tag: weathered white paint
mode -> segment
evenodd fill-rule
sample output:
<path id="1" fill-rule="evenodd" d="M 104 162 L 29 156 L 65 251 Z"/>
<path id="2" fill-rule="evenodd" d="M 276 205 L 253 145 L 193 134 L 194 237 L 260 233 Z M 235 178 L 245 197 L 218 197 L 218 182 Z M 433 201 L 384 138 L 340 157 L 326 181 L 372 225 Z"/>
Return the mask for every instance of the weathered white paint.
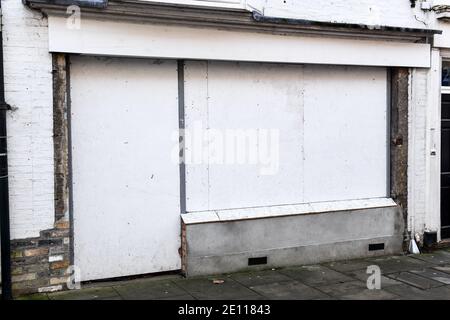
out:
<path id="1" fill-rule="evenodd" d="M 49 257 L 48 261 L 51 262 L 63 261 L 64 260 L 64 256 L 62 255 L 56 255 L 54 256 L 49 256 Z"/>
<path id="2" fill-rule="evenodd" d="M 84 18 L 80 29 L 70 29 L 66 27 L 66 19 L 63 17 L 49 16 L 49 41 L 50 51 L 99 55 L 169 58 L 247 61 L 352 65 L 389 66 L 430 67 L 430 44 L 408 43 L 388 41 L 348 39 L 286 35 L 281 35 L 247 32 L 218 30 L 214 29 L 156 25 L 113 21 L 102 21 Z"/>
<path id="3" fill-rule="evenodd" d="M 430 25 L 444 32 L 440 35 L 435 35 L 434 37 L 434 41 L 433 46 L 439 48 L 450 48 L 450 22 L 448 21 L 445 22 L 441 21 L 432 20 L 432 21 Z"/>
<path id="4" fill-rule="evenodd" d="M 418 233 L 421 235 L 424 230 L 427 223 L 426 218 L 426 192 L 427 180 L 426 163 L 428 155 L 428 151 L 426 147 L 426 140 L 427 134 L 426 130 L 428 105 L 428 81 L 429 71 L 425 69 L 412 69 L 410 75 L 409 88 L 410 86 L 408 114 L 408 229 L 413 234 Z"/>
<path id="5" fill-rule="evenodd" d="M 410 79 L 409 128 L 408 151 L 409 155 L 408 172 L 408 228 L 412 236 L 422 237 L 424 231 L 437 231 L 440 241 L 440 197 L 441 135 L 441 61 L 447 52 L 441 48 L 434 48 L 432 52 L 431 61 L 432 65 L 430 69 L 412 69 Z"/>
<path id="6" fill-rule="evenodd" d="M 179 269 L 180 261 L 178 250 L 180 243 L 179 172 L 177 163 L 172 162 L 170 157 L 173 148 L 177 146 L 177 140 L 173 141 L 173 134 L 178 132 L 177 74 L 175 61 L 142 60 L 84 57 L 72 57 L 71 74 L 71 117 L 73 144 L 72 151 L 75 263 L 81 270 L 82 280 L 89 280 Z"/>
<path id="7" fill-rule="evenodd" d="M 440 203 L 441 155 L 441 106 L 440 84 L 441 80 L 441 57 L 438 49 L 433 49 L 431 59 L 432 66 L 429 70 L 428 83 L 428 104 L 426 148 L 426 211 L 426 224 L 425 228 L 430 231 L 438 231 L 438 240 L 440 240 L 441 222 L 440 215 Z"/>
<path id="8" fill-rule="evenodd" d="M 193 131 L 200 125 L 209 132 L 224 132 L 228 129 L 279 130 L 279 149 L 275 150 L 279 155 L 278 171 L 268 175 L 261 174 L 259 164 L 218 164 L 213 161 L 187 164 L 186 181 L 187 211 L 198 211 L 300 203 L 307 202 L 385 197 L 387 193 L 387 76 L 385 68 L 375 68 L 287 65 L 216 62 L 187 62 L 185 75 L 186 111 L 186 129 Z"/>
<path id="9" fill-rule="evenodd" d="M 331 22 L 350 23 L 374 25 L 411 27 L 420 28 L 430 27 L 425 24 L 435 19 L 434 15 L 420 9 L 420 3 L 417 4 L 415 8 L 411 8 L 409 1 L 403 0 L 336 0 L 332 1 L 326 0 L 217 0 L 146 0 L 153 2 L 162 2 L 188 5 L 207 6 L 227 8 L 245 8 L 251 11 L 256 9 L 267 16 L 283 17 L 309 20 Z"/>
<path id="10" fill-rule="evenodd" d="M 437 48 L 450 48 L 450 20 L 448 19 L 450 12 L 448 8 L 446 12 L 437 13 L 433 11 L 428 13 L 426 21 L 426 25 L 431 28 L 442 30 L 442 34 L 436 34 L 434 37 L 433 46 Z M 434 0 L 432 2 L 433 6 L 440 6 L 438 5 L 445 6 L 443 5 L 449 6 L 448 1 L 444 5 L 445 0 Z M 442 19 L 443 15 L 447 17 L 446 19 Z"/>
<path id="11" fill-rule="evenodd" d="M 367 209 L 376 208 L 395 207 L 396 203 L 391 198 L 373 198 L 369 199 L 347 200 L 337 201 L 333 201 L 287 205 L 263 207 L 259 207 L 234 209 L 192 212 L 182 215 L 182 219 L 185 224 L 193 224 L 226 221 L 230 221 L 276 217 L 287 216 L 292 216 L 304 214 L 313 214 L 331 212 Z"/>
<path id="12" fill-rule="evenodd" d="M 62 290 L 62 285 L 53 285 L 55 286 L 42 287 L 38 289 L 38 292 L 41 293 L 54 292 Z"/>
<path id="13" fill-rule="evenodd" d="M 5 99 L 12 106 L 12 110 L 7 112 L 8 150 L 9 194 L 11 229 L 11 239 L 18 239 L 38 236 L 41 230 L 52 228 L 54 223 L 54 176 L 53 143 L 52 67 L 52 61 L 48 49 L 47 19 L 43 17 L 41 13 L 29 10 L 20 1 L 10 0 L 2 0 L 2 23 L 5 84 Z"/>
<path id="14" fill-rule="evenodd" d="M 420 9 L 420 4 L 418 3 L 415 8 L 411 8 L 410 2 L 403 0 L 335 0 L 331 1 L 327 0 L 262 0 L 264 3 L 264 14 L 270 16 L 288 17 L 292 18 L 331 22 L 348 23 L 362 23 L 377 26 L 399 26 L 421 28 L 428 28 L 422 21 L 427 21 L 427 14 Z"/>

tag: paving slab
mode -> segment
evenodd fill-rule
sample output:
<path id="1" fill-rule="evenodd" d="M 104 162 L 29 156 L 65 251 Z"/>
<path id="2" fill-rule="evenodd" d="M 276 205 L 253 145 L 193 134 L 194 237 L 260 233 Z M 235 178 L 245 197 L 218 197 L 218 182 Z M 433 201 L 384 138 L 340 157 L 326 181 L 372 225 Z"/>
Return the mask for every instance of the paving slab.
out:
<path id="1" fill-rule="evenodd" d="M 390 256 L 388 257 L 372 258 L 368 259 L 372 265 L 376 265 L 380 267 L 382 274 L 397 273 L 397 272 L 415 270 L 420 270 L 425 268 L 434 266 L 432 263 L 418 259 L 413 258 L 408 256 Z"/>
<path id="2" fill-rule="evenodd" d="M 353 280 L 355 281 L 350 281 L 342 283 L 330 284 L 314 287 L 322 292 L 333 297 L 339 298 L 345 296 L 349 295 L 358 294 L 367 289 L 366 283 L 358 280 Z"/>
<path id="3" fill-rule="evenodd" d="M 437 297 L 438 300 L 450 300 L 450 286 L 446 285 L 447 286 L 444 286 L 433 288 L 427 291 L 432 295 L 432 296 Z"/>
<path id="4" fill-rule="evenodd" d="M 440 271 L 433 268 L 426 268 L 428 269 L 420 270 L 416 270 L 410 271 L 413 273 L 432 280 L 440 282 L 447 285 L 450 285 L 450 274 L 445 272 Z"/>
<path id="5" fill-rule="evenodd" d="M 450 264 L 447 265 L 437 266 L 432 267 L 433 269 L 446 273 L 450 274 Z"/>
<path id="6" fill-rule="evenodd" d="M 123 299 L 128 300 L 148 300 L 165 298 L 169 297 L 186 295 L 188 293 L 174 283 L 170 281 L 146 281 L 140 280 L 142 281 L 127 284 L 123 285 L 117 285 L 113 287 Z"/>
<path id="7" fill-rule="evenodd" d="M 107 301 L 114 300 L 124 300 L 123 298 L 118 295 L 119 296 L 109 297 L 105 297 L 94 299 L 95 300 L 109 300 Z"/>
<path id="8" fill-rule="evenodd" d="M 188 294 L 184 294 L 186 295 L 176 296 L 166 297 L 160 298 L 157 300 L 194 300 L 196 299 L 192 296 Z"/>
<path id="9" fill-rule="evenodd" d="M 347 275 L 351 277 L 366 283 L 370 275 L 366 271 L 368 270 L 364 269 L 362 270 L 357 270 L 346 272 Z M 382 289 L 389 286 L 402 284 L 402 283 L 396 280 L 395 280 L 383 275 L 381 275 L 381 289 Z"/>
<path id="10" fill-rule="evenodd" d="M 390 274 L 387 276 L 393 279 L 404 283 L 424 290 L 444 285 L 442 283 L 428 278 L 422 277 L 422 276 L 415 273 L 409 272 L 400 272 L 398 273 Z"/>
<path id="11" fill-rule="evenodd" d="M 280 274 L 281 273 L 293 279 L 312 286 L 324 284 L 330 284 L 343 282 L 347 282 L 353 280 L 351 277 L 322 265 L 313 265 L 311 266 L 304 266 L 293 268 L 288 268 L 280 270 Z"/>
<path id="12" fill-rule="evenodd" d="M 266 271 L 239 273 L 230 275 L 228 276 L 241 284 L 245 286 L 251 286 L 267 284 L 278 282 L 288 281 L 292 280 L 292 279 L 276 270 L 266 270 Z"/>
<path id="13" fill-rule="evenodd" d="M 387 291 L 395 294 L 399 296 L 401 300 L 450 300 L 450 288 L 447 286 L 443 286 L 434 288 L 427 290 L 423 290 L 404 284 L 399 285 L 391 286 L 385 289 Z"/>
<path id="14" fill-rule="evenodd" d="M 247 287 L 228 277 L 219 277 L 215 278 L 206 278 L 186 279 L 173 281 L 176 284 L 197 299 L 214 300 L 218 300 L 222 299 L 226 300 L 233 299 L 255 299 L 259 298 L 259 295 Z M 214 279 L 218 279 L 223 280 L 223 283 L 217 284 L 212 283 Z"/>
<path id="15" fill-rule="evenodd" d="M 120 297 L 117 292 L 111 287 L 95 287 L 90 288 L 86 288 L 79 290 L 73 290 L 60 292 L 50 293 L 48 295 L 49 299 L 54 300 L 90 300 L 111 299 Z"/>
<path id="16" fill-rule="evenodd" d="M 422 254 L 414 255 L 410 255 L 410 257 L 435 264 L 441 265 L 446 264 L 450 264 L 450 252 L 444 251 L 435 251 L 437 252 Z"/>
<path id="17" fill-rule="evenodd" d="M 345 295 L 344 295 L 339 299 L 344 300 L 396 300 L 400 298 L 398 295 L 394 294 L 382 289 L 375 289 L 371 290 L 367 289 L 365 289 L 356 293 Z"/>
<path id="18" fill-rule="evenodd" d="M 368 266 L 373 264 L 372 262 L 367 260 L 368 259 L 361 259 L 357 260 L 339 261 L 322 264 L 323 265 L 329 268 L 339 272 L 347 272 L 357 270 L 366 269 Z"/>
<path id="19" fill-rule="evenodd" d="M 275 300 L 281 299 L 284 300 L 300 300 L 321 299 L 325 299 L 329 298 L 327 295 L 298 281 L 292 280 L 291 281 L 274 283 L 255 286 L 252 286 L 252 289 L 268 299 Z"/>

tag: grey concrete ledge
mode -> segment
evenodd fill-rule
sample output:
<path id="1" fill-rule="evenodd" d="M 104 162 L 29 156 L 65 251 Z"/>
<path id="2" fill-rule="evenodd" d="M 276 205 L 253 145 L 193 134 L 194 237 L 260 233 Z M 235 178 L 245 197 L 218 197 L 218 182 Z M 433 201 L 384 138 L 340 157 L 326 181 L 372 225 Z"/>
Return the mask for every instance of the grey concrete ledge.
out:
<path id="1" fill-rule="evenodd" d="M 391 198 L 371 198 L 367 199 L 348 200 L 336 201 L 319 202 L 285 205 L 271 206 L 231 209 L 191 212 L 181 215 L 183 222 L 185 225 L 195 224 L 234 221 L 256 219 L 260 219 L 274 217 L 290 216 L 322 213 L 340 211 L 348 211 L 366 209 L 393 207 L 397 205 Z"/>

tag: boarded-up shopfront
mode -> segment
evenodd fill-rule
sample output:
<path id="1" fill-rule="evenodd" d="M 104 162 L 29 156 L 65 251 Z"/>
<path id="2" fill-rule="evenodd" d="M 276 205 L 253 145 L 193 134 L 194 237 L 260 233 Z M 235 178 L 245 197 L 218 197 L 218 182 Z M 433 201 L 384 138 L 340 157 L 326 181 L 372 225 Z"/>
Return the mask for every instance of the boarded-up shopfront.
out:
<path id="1" fill-rule="evenodd" d="M 142 3 L 130 5 L 120 3 L 122 15 L 119 20 L 112 0 L 107 8 L 87 8 L 83 11 L 82 28 L 67 29 L 62 6 L 31 0 L 31 5 L 49 14 L 49 48 L 54 55 L 65 56 L 67 71 L 68 118 L 70 166 L 66 175 L 71 177 L 71 226 L 73 230 L 73 263 L 80 268 L 82 281 L 182 269 L 188 275 L 219 273 L 251 268 L 263 268 L 401 252 L 404 239 L 404 216 L 406 208 L 407 116 L 408 68 L 430 68 L 430 30 L 388 28 L 372 29 L 360 26 L 269 20 L 246 11 L 189 7 L 176 11 L 169 5 Z M 132 15 L 139 13 L 140 23 L 133 21 Z"/>

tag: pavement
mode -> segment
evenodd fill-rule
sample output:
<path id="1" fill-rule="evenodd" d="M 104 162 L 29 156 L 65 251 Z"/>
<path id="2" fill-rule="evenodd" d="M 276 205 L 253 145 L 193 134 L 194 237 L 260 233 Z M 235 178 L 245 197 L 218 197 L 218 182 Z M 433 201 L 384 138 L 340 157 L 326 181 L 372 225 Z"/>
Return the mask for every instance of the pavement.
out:
<path id="1" fill-rule="evenodd" d="M 82 289 L 60 292 L 24 296 L 19 299 L 68 300 L 204 300 L 208 299 L 219 300 L 266 300 L 279 299 L 302 300 L 407 300 L 415 299 L 424 300 L 450 300 L 450 249 L 442 249 L 432 253 L 413 255 L 389 256 L 334 262 L 314 265 L 237 273 L 204 277 L 185 278 L 180 275 L 157 276 L 123 281 L 99 282 L 82 285 Z M 369 290 L 367 286 L 368 273 L 367 266 L 378 266 L 381 271 L 381 288 Z"/>

